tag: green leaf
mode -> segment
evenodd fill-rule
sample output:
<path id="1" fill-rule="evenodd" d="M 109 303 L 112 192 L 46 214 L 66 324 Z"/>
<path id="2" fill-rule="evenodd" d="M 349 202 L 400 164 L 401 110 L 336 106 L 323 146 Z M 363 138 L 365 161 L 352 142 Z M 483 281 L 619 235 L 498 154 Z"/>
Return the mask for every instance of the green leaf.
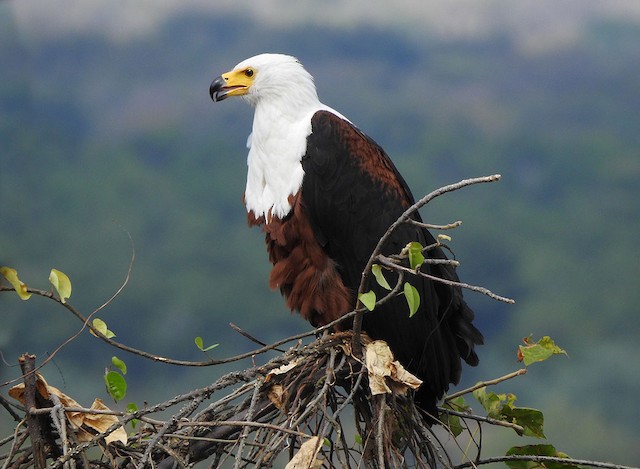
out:
<path id="1" fill-rule="evenodd" d="M 515 406 L 516 396 L 513 394 L 497 394 L 491 391 L 487 391 L 485 386 L 474 391 L 473 395 L 483 407 L 489 417 L 519 425 L 524 429 L 523 435 L 544 439 L 546 438 L 543 431 L 544 419 L 543 413 L 536 409 L 520 407 Z"/>
<path id="2" fill-rule="evenodd" d="M 5 278 L 11 284 L 18 295 L 22 300 L 28 300 L 31 296 L 33 294 L 27 291 L 27 285 L 22 282 L 18 277 L 16 269 L 4 266 L 0 268 L 0 272 Z"/>
<path id="3" fill-rule="evenodd" d="M 444 403 L 444 407 L 453 410 L 460 412 L 470 412 L 471 410 L 470 406 L 466 403 L 463 396 L 460 396 L 456 398 L 451 400 L 446 400 Z"/>
<path id="4" fill-rule="evenodd" d="M 127 368 L 125 363 L 117 357 L 113 355 L 112 360 L 112 365 L 119 369 L 124 376 L 127 372 Z"/>
<path id="5" fill-rule="evenodd" d="M 381 266 L 377 264 L 373 264 L 371 270 L 376 280 L 379 285 L 387 290 L 391 290 L 392 289 L 383 274 Z"/>
<path id="6" fill-rule="evenodd" d="M 537 438 L 544 439 L 547 437 L 543 434 L 544 417 L 542 412 L 536 409 L 511 406 L 503 406 L 502 413 L 506 420 L 519 425 L 524 428 L 524 435 Z"/>
<path id="7" fill-rule="evenodd" d="M 134 413 L 138 411 L 138 407 L 136 403 L 131 402 L 127 404 L 126 408 L 126 412 L 130 413 Z M 135 419 L 130 420 L 129 424 L 130 423 L 133 429 L 135 429 L 139 423 L 139 419 Z"/>
<path id="8" fill-rule="evenodd" d="M 404 287 L 404 292 L 407 302 L 409 309 L 409 317 L 411 317 L 418 311 L 420 304 L 420 297 L 417 289 L 407 282 L 405 282 Z"/>
<path id="9" fill-rule="evenodd" d="M 518 360 L 523 362 L 526 367 L 533 363 L 544 361 L 551 357 L 552 355 L 561 354 L 567 355 L 566 351 L 556 345 L 554 341 L 549 336 L 545 336 L 537 342 L 532 342 L 532 336 L 523 339 L 524 345 L 520 345 L 518 351 Z"/>
<path id="10" fill-rule="evenodd" d="M 370 292 L 363 293 L 358 296 L 359 301 L 370 311 L 373 311 L 375 307 L 376 299 L 376 295 L 374 291 L 368 291 Z"/>
<path id="11" fill-rule="evenodd" d="M 198 349 L 203 350 L 204 346 L 202 337 L 198 336 L 194 339 L 194 341 L 195 343 L 198 348 Z"/>
<path id="12" fill-rule="evenodd" d="M 423 247 L 420 243 L 416 242 L 412 242 L 407 245 L 407 251 L 410 265 L 411 269 L 415 269 L 424 263 L 425 259 L 422 251 Z"/>
<path id="13" fill-rule="evenodd" d="M 199 350 L 206 352 L 210 350 L 220 345 L 218 343 L 214 344 L 211 345 L 205 348 L 204 346 L 203 339 L 199 336 L 194 339 L 194 341 Z"/>
<path id="14" fill-rule="evenodd" d="M 49 280 L 52 285 L 58 293 L 60 300 L 63 304 L 66 303 L 66 299 L 70 297 L 72 289 L 71 283 L 69 277 L 64 273 L 56 269 L 52 269 L 49 276 Z"/>
<path id="15" fill-rule="evenodd" d="M 446 426 L 455 437 L 459 436 L 463 432 L 465 427 L 463 427 L 461 420 L 459 416 L 450 414 L 443 411 L 440 415 L 440 420 L 444 426 Z"/>
<path id="16" fill-rule="evenodd" d="M 474 398 L 480 403 L 487 413 L 488 416 L 494 418 L 499 418 L 501 409 L 504 401 L 506 400 L 506 394 L 499 395 L 491 391 L 487 391 L 486 386 L 473 391 Z"/>
<path id="17" fill-rule="evenodd" d="M 117 402 L 123 399 L 126 394 L 127 386 L 125 378 L 119 373 L 115 371 L 108 371 L 104 376 L 105 383 L 107 388 L 107 391 L 112 398 Z"/>
<path id="18" fill-rule="evenodd" d="M 355 443 L 359 445 L 361 445 L 363 444 L 363 440 L 361 435 L 359 434 L 355 434 L 354 439 Z"/>
<path id="19" fill-rule="evenodd" d="M 105 322 L 99 318 L 95 318 L 92 322 L 93 327 L 101 333 L 106 337 L 108 338 L 112 338 L 116 336 L 113 332 L 109 330 Z M 91 330 L 89 331 L 95 336 L 96 334 Z"/>
<path id="20" fill-rule="evenodd" d="M 522 455 L 545 456 L 564 458 L 568 458 L 567 454 L 557 451 L 554 445 L 546 444 L 537 445 L 515 446 L 509 449 L 506 454 L 507 456 Z M 504 462 L 512 469 L 580 469 L 580 466 L 546 461 L 542 462 L 530 461 L 523 461 L 512 460 Z"/>
<path id="21" fill-rule="evenodd" d="M 462 420 L 459 416 L 450 414 L 446 412 L 440 412 L 440 421 L 446 425 L 455 437 L 459 436 L 464 430 L 466 426 L 462 424 Z M 462 396 L 456 398 L 451 400 L 445 400 L 443 404 L 443 408 L 453 410 L 459 412 L 467 412 L 471 410 L 464 400 Z"/>

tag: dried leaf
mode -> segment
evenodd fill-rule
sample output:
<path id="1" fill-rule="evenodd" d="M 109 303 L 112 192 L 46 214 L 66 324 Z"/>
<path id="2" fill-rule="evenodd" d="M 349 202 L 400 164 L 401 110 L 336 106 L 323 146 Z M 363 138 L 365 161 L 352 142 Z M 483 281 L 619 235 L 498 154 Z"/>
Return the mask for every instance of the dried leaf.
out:
<path id="1" fill-rule="evenodd" d="M 12 268 L 3 266 L 4 267 L 0 267 L 0 272 L 6 279 L 14 288 L 19 297 L 23 300 L 28 300 L 32 294 L 27 291 L 27 286 L 18 278 L 16 270 Z"/>
<path id="2" fill-rule="evenodd" d="M 285 404 L 287 400 L 286 390 L 280 383 L 272 385 L 267 394 L 268 397 L 273 404 L 280 410 L 284 410 Z"/>
<path id="3" fill-rule="evenodd" d="M 391 377 L 392 379 L 391 386 L 396 393 L 405 394 L 408 389 L 410 388 L 414 390 L 418 389 L 422 382 L 419 378 L 407 371 L 400 362 L 394 361 L 392 364 L 393 369 Z"/>
<path id="4" fill-rule="evenodd" d="M 64 273 L 56 269 L 52 269 L 49 276 L 49 280 L 58 293 L 60 300 L 63 304 L 66 303 L 66 299 L 70 297 L 72 289 L 71 283 L 69 277 Z"/>
<path id="5" fill-rule="evenodd" d="M 369 378 L 369 384 L 372 395 L 390 393 L 391 389 L 387 386 L 385 378 L 391 375 L 391 364 L 393 357 L 391 350 L 385 342 L 377 340 L 372 342 L 365 347 L 365 366 L 367 367 Z"/>
<path id="6" fill-rule="evenodd" d="M 80 427 L 84 425 L 101 433 L 118 421 L 117 417 L 113 415 L 97 414 L 88 414 L 84 412 L 72 411 L 74 412 L 65 412 L 75 431 L 79 441 L 83 442 L 91 440 L 94 435 Z M 44 399 L 49 400 L 52 394 L 57 396 L 64 407 L 71 407 L 82 408 L 80 404 L 53 386 L 49 385 L 40 373 L 36 373 L 36 385 L 37 391 Z M 127 434 L 122 426 L 105 438 L 106 442 L 120 441 L 125 445 L 127 442 Z M 22 383 L 11 388 L 8 392 L 10 396 L 24 404 L 24 391 L 25 385 Z M 96 410 L 111 410 L 99 399 L 95 399 L 91 409 Z"/>
<path id="7" fill-rule="evenodd" d="M 298 360 L 294 360 L 290 362 L 285 364 L 284 364 L 279 367 L 274 369 L 269 372 L 269 375 L 278 375 L 286 373 L 298 365 Z"/>
<path id="8" fill-rule="evenodd" d="M 81 407 L 76 401 L 65 394 L 55 387 L 48 384 L 44 378 L 40 373 L 36 372 L 36 387 L 37 391 L 44 399 L 49 400 L 51 394 L 57 395 L 64 407 Z M 25 403 L 24 396 L 24 390 L 25 386 L 23 382 L 9 389 L 8 393 L 10 396 L 24 404 Z"/>
<path id="9" fill-rule="evenodd" d="M 322 467 L 322 460 L 318 459 L 317 455 L 322 445 L 320 437 L 314 436 L 302 444 L 298 451 L 285 467 L 285 469 L 316 469 Z"/>
<path id="10" fill-rule="evenodd" d="M 84 425 L 93 429 L 100 433 L 104 432 L 113 425 L 120 422 L 115 415 L 101 414 L 85 414 Z M 121 441 L 125 446 L 127 442 L 127 434 L 123 426 L 121 426 L 105 437 L 106 444 L 116 441 Z M 104 410 L 109 411 L 110 409 L 105 405 L 101 399 L 96 398 L 91 407 L 92 410 Z"/>
<path id="11" fill-rule="evenodd" d="M 388 393 L 395 393 L 404 394 L 409 388 L 416 389 L 422 384 L 422 381 L 404 369 L 404 368 L 398 361 L 394 361 L 393 355 L 389 347 L 384 341 L 377 340 L 370 343 L 365 346 L 365 366 L 367 367 L 369 378 L 369 384 L 372 395 Z"/>

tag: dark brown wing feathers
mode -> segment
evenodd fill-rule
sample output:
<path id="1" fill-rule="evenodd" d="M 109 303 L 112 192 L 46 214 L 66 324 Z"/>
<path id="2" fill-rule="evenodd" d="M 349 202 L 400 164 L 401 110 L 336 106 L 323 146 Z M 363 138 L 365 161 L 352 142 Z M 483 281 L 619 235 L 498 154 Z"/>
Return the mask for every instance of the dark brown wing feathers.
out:
<path id="1" fill-rule="evenodd" d="M 362 271 L 378 241 L 387 229 L 414 201 L 405 182 L 382 148 L 350 123 L 327 111 L 319 111 L 312 117 L 312 132 L 307 139 L 307 151 L 301 163 L 305 172 L 301 191 L 291 197 L 293 209 L 285 219 L 272 219 L 268 224 L 249 213 L 249 224 L 262 226 L 266 236 L 270 260 L 274 265 L 270 278 L 271 287 L 280 289 L 287 299 L 287 305 L 316 326 L 328 323 L 353 309 Z M 452 383 L 458 383 L 461 370 L 461 359 L 474 366 L 479 362 L 473 347 L 482 343 L 482 335 L 472 324 L 473 312 L 464 301 L 460 289 L 417 277 L 407 279 L 417 288 L 421 298 L 421 308 L 410 319 L 405 298 L 401 295 L 363 317 L 363 328 L 372 338 L 386 340 L 397 359 L 425 382 L 416 393 L 416 400 L 428 413 L 435 414 L 437 402 Z M 384 247 L 385 254 L 397 254 L 409 241 L 417 241 L 426 246 L 436 241 L 427 230 L 404 224 Z M 456 272 L 448 265 L 425 265 L 423 269 L 433 275 L 452 280 L 457 280 Z M 370 287 L 381 297 L 386 293 L 374 283 Z M 444 253 L 437 249 L 429 254 L 444 259 Z M 388 274 L 389 283 L 395 281 L 394 275 Z"/>

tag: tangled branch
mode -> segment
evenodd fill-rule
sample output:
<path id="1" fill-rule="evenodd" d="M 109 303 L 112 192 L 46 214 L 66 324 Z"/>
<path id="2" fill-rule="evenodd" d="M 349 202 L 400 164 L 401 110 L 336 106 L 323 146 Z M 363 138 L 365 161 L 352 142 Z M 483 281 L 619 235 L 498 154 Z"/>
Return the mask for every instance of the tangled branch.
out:
<path id="1" fill-rule="evenodd" d="M 110 300 L 87 317 L 46 290 L 28 289 L 32 293 L 54 301 L 72 313 L 82 324 L 80 330 L 59 347 L 67 345 L 86 328 L 113 347 L 162 363 L 186 366 L 207 366 L 232 362 L 271 351 L 279 351 L 280 355 L 264 364 L 226 374 L 210 385 L 131 412 L 119 412 L 101 408 L 87 408 L 66 404 L 62 396 L 44 386 L 33 356 L 23 355 L 24 406 L 14 405 L 0 396 L 0 403 L 18 423 L 13 433 L 0 441 L 2 469 L 95 468 L 142 469 L 148 467 L 167 469 L 192 467 L 197 462 L 208 460 L 211 467 L 285 467 L 313 467 L 340 468 L 404 468 L 409 467 L 462 469 L 500 461 L 528 461 L 599 467 L 606 469 L 632 469 L 606 463 L 545 456 L 517 455 L 488 458 L 480 458 L 482 427 L 488 425 L 503 426 L 523 435 L 525 429 L 512 422 L 474 414 L 468 409 L 457 410 L 446 405 L 455 399 L 483 387 L 522 375 L 526 370 L 520 370 L 500 378 L 483 382 L 445 398 L 442 415 L 459 419 L 461 435 L 444 423 L 440 428 L 430 427 L 422 412 L 414 405 L 412 392 L 404 384 L 382 393 L 372 392 L 372 370 L 366 366 L 362 353 L 372 342 L 359 328 L 365 308 L 358 304 L 355 309 L 338 320 L 317 329 L 266 344 L 233 326 L 236 331 L 259 345 L 257 349 L 233 357 L 196 362 L 177 360 L 148 353 L 117 342 L 97 330 L 91 322 L 91 316 L 109 304 Z M 401 256 L 382 256 L 380 247 L 400 224 L 411 223 L 427 229 L 453 229 L 461 224 L 432 225 L 414 221 L 411 215 L 435 197 L 473 184 L 497 181 L 500 175 L 469 179 L 436 190 L 413 204 L 387 231 L 372 254 L 363 275 L 359 293 L 363 293 L 375 262 L 397 272 L 396 284 L 387 295 L 375 303 L 380 305 L 399 293 L 406 275 L 428 275 L 403 265 Z M 486 294 L 499 301 L 513 302 L 482 287 L 432 278 Z M 355 320 L 353 331 L 329 333 L 339 322 L 351 319 Z M 458 458 L 453 458 L 451 449 L 463 447 L 457 441 L 466 436 L 468 442 Z M 457 260 L 429 259 L 425 262 L 446 262 L 457 266 Z M 116 295 L 127 285 L 131 264 L 126 278 Z M 0 292 L 13 289 L 0 284 Z M 311 343 L 303 344 L 300 339 L 310 339 Z"/>

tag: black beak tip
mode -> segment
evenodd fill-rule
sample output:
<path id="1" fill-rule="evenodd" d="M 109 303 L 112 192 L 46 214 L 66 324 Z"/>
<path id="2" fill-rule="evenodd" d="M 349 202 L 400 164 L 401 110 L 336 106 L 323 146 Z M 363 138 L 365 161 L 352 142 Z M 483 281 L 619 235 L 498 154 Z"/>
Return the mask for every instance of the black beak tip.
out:
<path id="1" fill-rule="evenodd" d="M 209 94 L 211 98 L 214 102 L 220 101 L 225 98 L 225 93 L 220 93 L 226 83 L 224 79 L 220 76 L 213 80 L 210 86 L 209 90 Z"/>

